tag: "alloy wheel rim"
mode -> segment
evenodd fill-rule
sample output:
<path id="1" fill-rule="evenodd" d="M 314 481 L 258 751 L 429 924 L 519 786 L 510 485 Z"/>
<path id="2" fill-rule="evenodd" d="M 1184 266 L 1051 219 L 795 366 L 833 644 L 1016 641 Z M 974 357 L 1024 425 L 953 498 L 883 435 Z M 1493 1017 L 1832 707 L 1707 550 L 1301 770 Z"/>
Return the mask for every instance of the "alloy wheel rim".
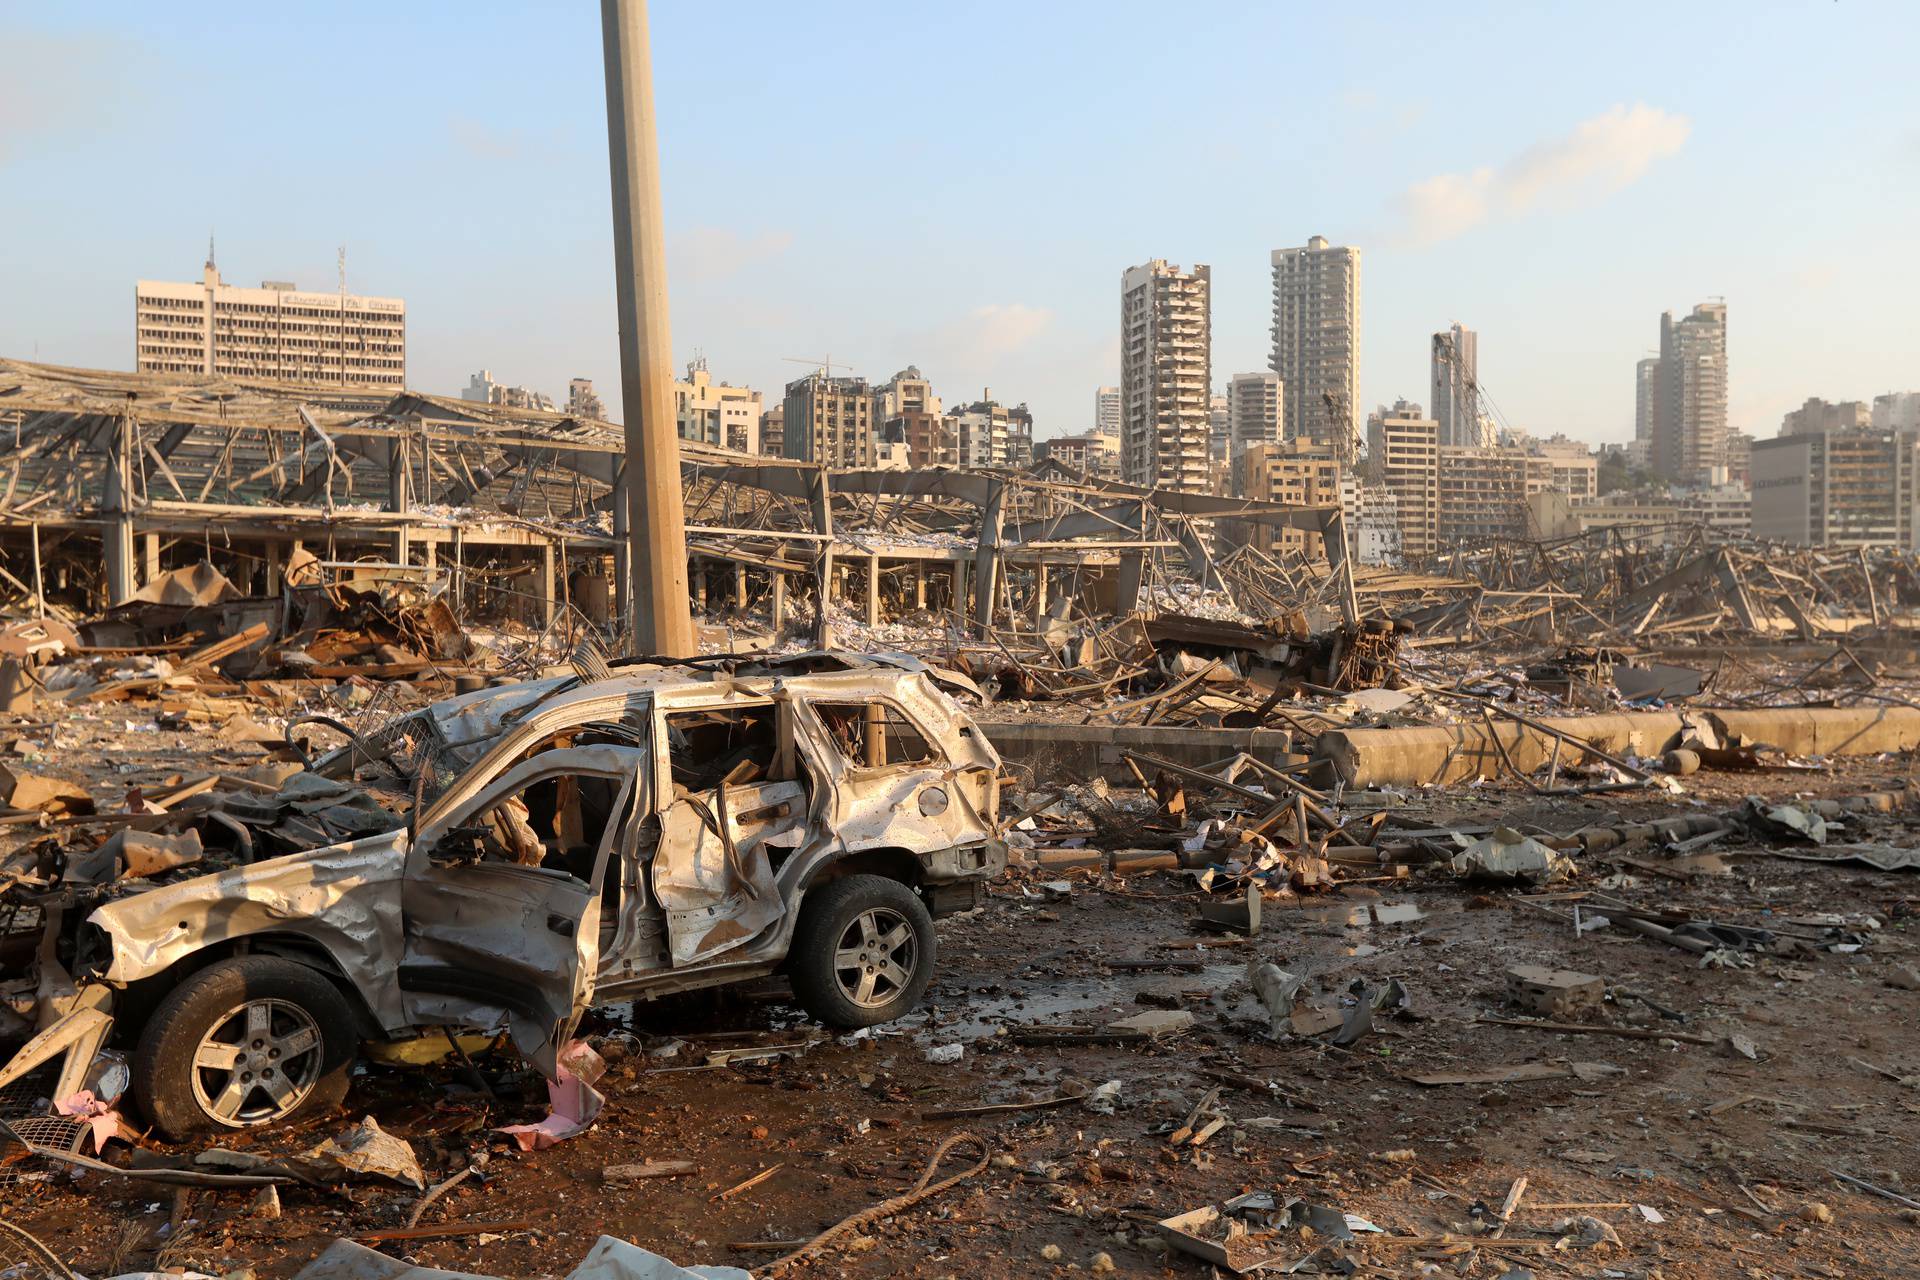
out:
<path id="1" fill-rule="evenodd" d="M 910 987 L 917 964 L 919 942 L 911 923 L 901 912 L 885 907 L 874 907 L 861 912 L 847 925 L 837 943 L 834 956 L 834 975 L 843 995 L 859 1008 L 874 1009 L 889 1005 Z"/>
<path id="2" fill-rule="evenodd" d="M 215 1019 L 195 1048 L 190 1073 L 195 1101 L 209 1118 L 226 1127 L 243 1128 L 272 1123 L 292 1114 L 310 1094 L 320 1075 L 323 1041 L 317 1021 L 304 1007 L 283 1000 L 264 998 L 241 1003 Z"/>

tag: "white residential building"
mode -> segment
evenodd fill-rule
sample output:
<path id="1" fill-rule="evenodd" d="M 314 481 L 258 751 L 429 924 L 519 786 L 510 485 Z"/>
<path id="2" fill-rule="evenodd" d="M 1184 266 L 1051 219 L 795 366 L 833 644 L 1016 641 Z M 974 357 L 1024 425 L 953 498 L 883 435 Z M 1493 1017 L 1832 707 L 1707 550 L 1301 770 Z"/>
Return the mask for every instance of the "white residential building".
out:
<path id="1" fill-rule="evenodd" d="M 1120 387 L 1103 386 L 1096 389 L 1096 404 L 1093 430 L 1098 433 L 1118 437 L 1121 431 L 1122 415 L 1122 400 Z"/>
<path id="2" fill-rule="evenodd" d="M 1341 482 L 1341 499 L 1351 554 L 1357 563 L 1378 566 L 1396 566 L 1401 563 L 1402 549 L 1398 501 L 1394 493 L 1382 485 L 1362 483 L 1353 475 L 1343 475 Z"/>
<path id="3" fill-rule="evenodd" d="M 1274 250 L 1271 254 L 1273 315 L 1270 367 L 1284 383 L 1283 433 L 1287 438 L 1307 437 L 1331 444 L 1344 463 L 1351 463 L 1360 432 L 1361 252 L 1356 248 L 1330 245 L 1324 237 L 1314 236 L 1304 247 Z"/>
<path id="4" fill-rule="evenodd" d="M 742 452 L 760 453 L 763 405 L 760 391 L 712 381 L 705 357 L 700 357 L 687 365 L 687 378 L 674 384 L 676 428 L 680 437 Z"/>
<path id="5" fill-rule="evenodd" d="M 1186 272 L 1162 259 L 1128 269 L 1122 279 L 1122 475 L 1129 484 L 1199 493 L 1209 491 L 1210 305 L 1210 270 L 1201 264 Z"/>
<path id="6" fill-rule="evenodd" d="M 558 406 L 547 394 L 522 386 L 510 386 L 494 381 L 489 370 L 483 369 L 471 375 L 467 386 L 462 390 L 460 398 L 467 402 L 488 404 L 516 409 L 530 409 L 542 411 L 557 411 Z"/>
<path id="7" fill-rule="evenodd" d="M 212 259 L 211 247 L 200 283 L 141 280 L 136 283 L 136 372 L 213 375 L 232 379 L 401 390 L 406 384 L 406 305 L 401 299 L 332 292 L 302 292 L 286 281 L 264 281 L 258 290 L 224 284 Z"/>
<path id="8" fill-rule="evenodd" d="M 1229 382 L 1226 396 L 1228 420 L 1226 449 L 1236 487 L 1241 483 L 1241 461 L 1252 446 L 1265 443 L 1278 443 L 1281 438 L 1283 384 L 1279 376 L 1269 371 L 1236 374 Z"/>
<path id="9" fill-rule="evenodd" d="M 992 400 L 988 388 L 980 401 L 955 409 L 949 417 L 953 424 L 960 466 L 967 467 L 994 468 L 1019 468 L 1027 466 L 1033 458 L 1032 417 L 1026 405 L 1008 406 Z"/>
<path id="10" fill-rule="evenodd" d="M 938 418 L 942 411 L 942 399 L 932 391 L 931 385 L 916 366 L 910 366 L 874 388 L 878 403 L 877 416 L 882 423 L 911 412 L 921 412 Z"/>
<path id="11" fill-rule="evenodd" d="M 1871 425 L 1875 430 L 1920 431 L 1920 392 L 1908 391 L 1883 394 L 1874 398 L 1871 410 Z"/>
<path id="12" fill-rule="evenodd" d="M 1573 440 L 1560 433 L 1545 440 L 1528 440 L 1524 446 L 1534 455 L 1546 459 L 1550 467 L 1550 487 L 1575 500 L 1594 496 L 1597 490 L 1598 459 L 1584 442 Z"/>
<path id="13" fill-rule="evenodd" d="M 1683 484 L 1710 483 L 1716 468 L 1724 467 L 1728 417 L 1728 370 L 1727 305 L 1720 302 L 1696 304 L 1691 314 L 1677 321 L 1671 311 L 1661 317 L 1661 354 L 1655 367 L 1650 429 L 1652 466 L 1658 475 Z"/>

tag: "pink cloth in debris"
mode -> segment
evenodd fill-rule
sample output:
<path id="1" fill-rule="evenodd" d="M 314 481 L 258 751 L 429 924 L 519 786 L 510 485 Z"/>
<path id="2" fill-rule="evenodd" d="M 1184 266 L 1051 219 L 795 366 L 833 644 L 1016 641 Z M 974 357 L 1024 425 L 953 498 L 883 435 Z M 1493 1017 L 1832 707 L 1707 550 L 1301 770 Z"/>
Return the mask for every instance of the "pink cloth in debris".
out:
<path id="1" fill-rule="evenodd" d="M 132 1144 L 139 1136 L 126 1125 L 119 1114 L 106 1102 L 96 1097 L 91 1090 L 81 1090 L 72 1095 L 54 1102 L 55 1110 L 60 1114 L 85 1121 L 91 1133 L 96 1153 L 102 1151 L 107 1140 L 120 1138 Z"/>
<path id="2" fill-rule="evenodd" d="M 590 1129 L 606 1099 L 592 1086 L 606 1071 L 605 1061 L 583 1040 L 574 1040 L 562 1049 L 556 1058 L 557 1076 L 549 1081 L 550 1113 L 538 1123 L 505 1126 L 496 1131 L 510 1135 L 523 1152 L 540 1151 Z"/>

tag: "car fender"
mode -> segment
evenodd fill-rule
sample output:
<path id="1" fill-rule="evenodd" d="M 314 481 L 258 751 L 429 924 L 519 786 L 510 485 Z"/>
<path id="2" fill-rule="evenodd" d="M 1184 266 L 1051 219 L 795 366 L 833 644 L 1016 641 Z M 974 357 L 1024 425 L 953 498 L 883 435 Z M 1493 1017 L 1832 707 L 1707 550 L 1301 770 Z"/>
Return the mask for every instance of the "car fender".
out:
<path id="1" fill-rule="evenodd" d="M 349 975 L 377 1023 L 388 1032 L 406 1025 L 396 978 L 402 952 L 400 886 L 405 864 L 406 833 L 397 831 L 271 859 L 177 882 L 100 906 L 88 919 L 108 937 L 112 957 L 102 977 L 121 986 L 158 975 L 204 949 L 259 934 L 297 935 L 308 939 L 326 952 L 342 974 Z"/>

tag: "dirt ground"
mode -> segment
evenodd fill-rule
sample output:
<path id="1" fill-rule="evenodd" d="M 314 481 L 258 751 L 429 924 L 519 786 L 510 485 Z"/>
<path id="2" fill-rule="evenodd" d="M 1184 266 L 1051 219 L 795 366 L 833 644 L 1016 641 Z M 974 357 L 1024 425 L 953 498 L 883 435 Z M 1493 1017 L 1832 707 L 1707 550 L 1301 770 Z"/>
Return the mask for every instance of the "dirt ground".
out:
<path id="1" fill-rule="evenodd" d="M 1564 903 L 1426 874 L 1268 904 L 1259 936 L 1240 940 L 1195 931 L 1195 892 L 1185 876 L 1008 873 L 982 910 L 940 923 L 940 973 L 922 1012 L 869 1035 L 837 1039 L 799 1013 L 777 987 L 596 1012 L 587 1026 L 609 1060 L 606 1107 L 593 1131 L 540 1154 L 520 1155 L 491 1126 L 539 1118 L 545 1087 L 509 1058 L 483 1057 L 478 1078 L 458 1067 L 367 1067 L 342 1113 L 253 1147 L 297 1151 L 368 1113 L 415 1145 L 431 1181 L 481 1166 L 426 1210 L 420 1224 L 463 1234 L 379 1246 L 425 1265 L 511 1277 L 565 1274 L 602 1232 L 632 1240 L 681 1263 L 759 1267 L 842 1217 L 911 1189 L 943 1139 L 975 1133 L 991 1155 L 984 1170 L 909 1210 L 852 1235 L 800 1272 L 869 1276 L 1209 1275 L 1207 1264 L 1167 1249 L 1152 1223 L 1251 1190 L 1303 1197 L 1377 1224 L 1347 1251 L 1361 1275 L 1724 1277 L 1920 1276 L 1920 1213 L 1835 1179 L 1835 1170 L 1920 1199 L 1920 1021 L 1914 1017 L 1920 882 L 1910 873 L 1789 861 L 1729 839 L 1723 873 L 1667 878 L 1587 858 L 1573 891 L 1629 871 L 1610 891 L 1636 905 L 1764 926 L 1830 913 L 1877 923 L 1860 951 L 1756 957 L 1749 968 L 1702 968 L 1698 957 L 1614 927 L 1576 935 Z M 111 1175 L 57 1173 L 0 1186 L 0 1216 L 35 1233 L 85 1276 L 179 1267 L 217 1276 L 287 1277 L 337 1239 L 404 1225 L 418 1193 L 369 1183 L 335 1191 L 283 1187 L 279 1218 L 255 1216 L 251 1192 L 199 1191 L 185 1197 Z M 1542 800 L 1510 784 L 1409 797 L 1410 809 L 1435 825 L 1498 821 L 1553 830 L 1734 806 L 1744 794 L 1838 796 L 1907 788 L 1912 762 L 1884 757 L 1822 773 L 1696 774 L 1684 795 Z M 1304 976 L 1326 1002 L 1357 980 L 1402 982 L 1411 1007 L 1347 1049 L 1299 1035 L 1272 1042 L 1245 973 L 1259 959 Z M 1649 1033 L 1637 1039 L 1486 1024 L 1481 1016 L 1513 1017 L 1503 973 L 1527 962 L 1602 976 L 1615 999 L 1588 1020 Z M 1191 1011 L 1192 1030 L 1152 1044 L 1023 1046 L 1013 1033 L 1033 1023 L 1097 1024 L 1159 1007 Z M 1525 1083 L 1419 1086 L 1409 1076 L 1568 1061 L 1612 1067 Z M 957 1119 L 928 1118 L 938 1109 L 1044 1099 L 1118 1080 L 1112 1114 L 1073 1105 Z M 1229 1122 L 1198 1144 L 1169 1138 L 1214 1086 Z M 1476 1236 L 1521 1176 L 1528 1184 L 1499 1244 L 1442 1243 Z M 622 1183 L 603 1171 L 648 1160 L 690 1160 L 691 1174 Z M 1619 1244 L 1569 1245 L 1561 1223 L 1585 1214 L 1609 1225 Z M 179 751 L 179 741 L 140 740 L 119 762 L 134 775 Z M 710 1051 L 798 1045 L 779 1060 L 702 1067 Z M 105 724 L 66 731 L 69 750 L 105 749 Z M 1899 815 L 1868 820 L 1876 839 L 1913 843 Z M 963 1171 L 979 1155 L 957 1148 L 935 1177 Z M 1752 1041 L 1755 1059 L 1715 1043 L 1730 1033 Z M 958 1062 L 928 1061 L 929 1050 L 957 1043 Z M 1288 1262 L 1325 1242 L 1301 1237 Z"/>

